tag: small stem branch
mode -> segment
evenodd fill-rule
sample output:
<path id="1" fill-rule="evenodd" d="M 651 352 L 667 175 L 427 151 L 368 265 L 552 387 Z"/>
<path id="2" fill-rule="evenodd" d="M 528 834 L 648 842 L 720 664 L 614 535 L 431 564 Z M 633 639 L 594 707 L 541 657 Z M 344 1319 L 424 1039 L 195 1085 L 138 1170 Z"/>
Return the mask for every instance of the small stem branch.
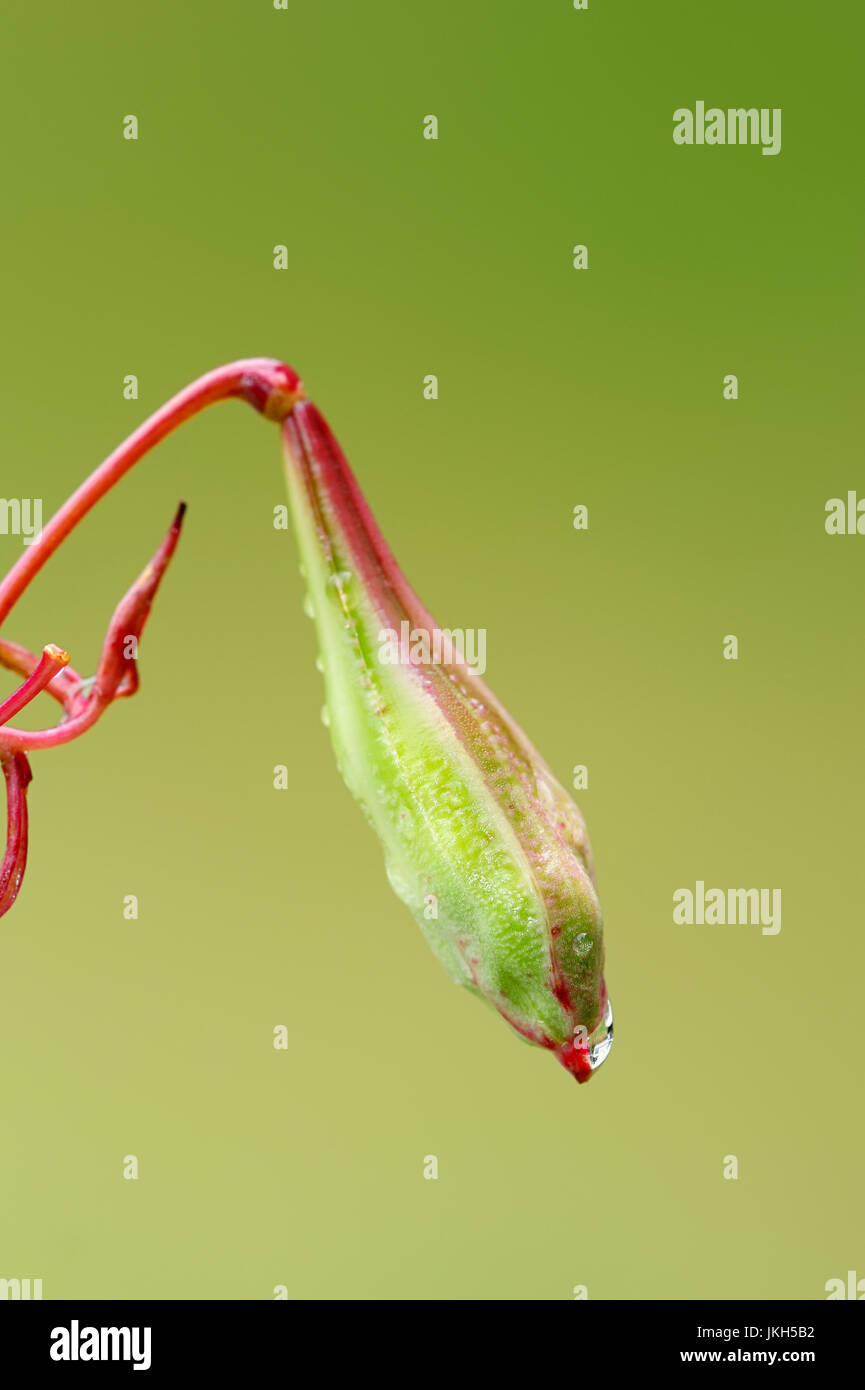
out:
<path id="1" fill-rule="evenodd" d="M 69 655 L 54 644 L 49 644 L 44 648 L 42 657 L 35 670 L 19 688 L 0 705 L 0 726 L 4 725 L 46 688 L 55 675 L 69 663 Z"/>
<path id="2" fill-rule="evenodd" d="M 42 659 L 25 647 L 7 640 L 0 639 L 0 666 L 26 678 L 34 673 Z M 65 708 L 80 688 L 82 681 L 81 675 L 70 665 L 66 665 L 46 687 L 46 692 Z"/>
<path id="3" fill-rule="evenodd" d="M 22 665 L 31 672 L 26 682 L 0 709 L 0 756 L 59 746 L 74 740 L 93 725 L 116 698 L 133 694 L 138 686 L 137 663 L 137 645 L 150 612 L 152 604 L 179 540 L 185 504 L 181 504 L 166 535 L 157 551 L 116 608 L 108 627 L 97 671 L 88 695 L 82 696 L 82 682 L 66 690 L 61 698 L 67 719 L 53 729 L 24 731 L 4 723 L 3 714 L 7 720 L 50 683 L 59 670 L 70 660 L 58 647 L 47 647 L 42 662 L 37 665 L 31 654 L 0 641 L 0 659 L 11 665 Z"/>

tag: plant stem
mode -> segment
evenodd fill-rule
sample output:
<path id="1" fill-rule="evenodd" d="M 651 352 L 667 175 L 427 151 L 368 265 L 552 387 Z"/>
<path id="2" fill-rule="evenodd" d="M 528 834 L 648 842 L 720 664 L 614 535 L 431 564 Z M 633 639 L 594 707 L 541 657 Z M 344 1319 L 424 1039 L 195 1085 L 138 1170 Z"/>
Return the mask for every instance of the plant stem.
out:
<path id="1" fill-rule="evenodd" d="M 255 358 L 237 361 L 206 374 L 176 395 L 152 415 L 117 448 L 105 460 L 69 498 L 45 526 L 38 540 L 24 552 L 0 585 L 0 625 L 4 622 L 16 602 L 53 553 L 93 506 L 152 448 L 181 424 L 211 404 L 231 398 L 242 398 L 267 418 L 277 421 L 285 419 L 303 396 L 302 383 L 292 369 L 274 359 Z"/>
<path id="2" fill-rule="evenodd" d="M 0 726 L 4 725 L 34 699 L 36 695 L 46 688 L 57 673 L 69 664 L 69 655 L 54 644 L 49 644 L 44 649 L 42 657 L 36 669 L 14 693 L 0 705 Z"/>

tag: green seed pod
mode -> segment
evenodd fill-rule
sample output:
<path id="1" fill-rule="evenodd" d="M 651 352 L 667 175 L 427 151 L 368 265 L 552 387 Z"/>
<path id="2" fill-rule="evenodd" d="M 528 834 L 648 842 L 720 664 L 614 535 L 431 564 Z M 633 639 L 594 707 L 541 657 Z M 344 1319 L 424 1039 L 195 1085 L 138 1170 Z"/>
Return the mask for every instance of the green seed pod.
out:
<path id="1" fill-rule="evenodd" d="M 580 1082 L 588 1079 L 606 1057 L 612 1042 L 612 1015 L 605 987 L 602 921 L 586 827 L 580 812 L 521 731 L 465 659 L 452 633 L 441 630 L 404 579 L 326 422 L 313 404 L 301 399 L 283 423 L 289 493 L 321 653 L 330 733 L 340 772 L 382 842 L 389 882 L 411 911 L 450 978 L 487 1000 L 522 1038 L 549 1049 Z"/>

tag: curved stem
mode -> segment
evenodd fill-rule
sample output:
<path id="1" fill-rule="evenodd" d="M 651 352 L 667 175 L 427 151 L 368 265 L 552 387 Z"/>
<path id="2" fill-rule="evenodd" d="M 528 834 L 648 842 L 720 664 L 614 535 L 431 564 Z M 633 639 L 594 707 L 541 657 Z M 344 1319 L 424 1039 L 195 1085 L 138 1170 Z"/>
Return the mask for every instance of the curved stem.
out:
<path id="1" fill-rule="evenodd" d="M 7 755 L 13 755 L 56 747 L 72 742 L 94 725 L 114 699 L 95 688 L 79 712 L 52 728 L 32 731 L 26 731 L 10 726 L 0 729 L 0 759 Z"/>
<path id="2" fill-rule="evenodd" d="M 206 374 L 176 395 L 152 415 L 110 455 L 68 499 L 43 529 L 38 541 L 26 549 L 0 585 L 0 625 L 4 621 L 22 593 L 54 552 L 91 508 L 122 478 L 143 455 L 181 424 L 211 404 L 233 398 L 243 399 L 268 418 L 277 421 L 285 419 L 303 396 L 302 382 L 292 369 L 274 359 L 254 358 L 234 362 Z"/>
<path id="3" fill-rule="evenodd" d="M 97 673 L 87 694 L 65 651 L 52 644 L 45 647 L 41 658 L 18 644 L 0 639 L 0 665 L 24 677 L 21 687 L 0 704 L 0 765 L 5 783 L 7 808 L 7 846 L 0 865 L 0 917 L 13 905 L 19 890 L 27 860 L 28 828 L 26 793 L 32 776 L 25 749 L 43 749 L 69 742 L 94 724 L 115 698 L 132 694 L 137 689 L 137 644 L 161 580 L 177 545 L 184 509 L 182 503 L 165 538 L 154 556 L 116 608 L 108 628 Z M 252 358 L 231 363 L 205 375 L 173 397 L 128 437 L 86 480 L 50 520 L 35 543 L 23 553 L 0 585 L 0 625 L 45 563 L 92 507 L 155 445 L 184 422 L 214 402 L 234 398 L 243 399 L 267 418 L 282 423 L 305 396 L 298 374 L 276 359 Z M 8 721 L 44 689 L 62 705 L 67 719 L 55 728 L 28 732 L 8 726 Z"/>

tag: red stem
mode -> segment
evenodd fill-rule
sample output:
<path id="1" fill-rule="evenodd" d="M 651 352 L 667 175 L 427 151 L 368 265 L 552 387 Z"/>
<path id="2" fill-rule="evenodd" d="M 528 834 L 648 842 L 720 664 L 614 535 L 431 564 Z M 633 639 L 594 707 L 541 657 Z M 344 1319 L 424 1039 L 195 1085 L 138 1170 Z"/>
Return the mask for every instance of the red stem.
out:
<path id="1" fill-rule="evenodd" d="M 53 553 L 93 506 L 122 478 L 143 455 L 181 424 L 211 404 L 227 399 L 242 398 L 269 419 L 280 421 L 286 418 L 304 393 L 300 379 L 292 369 L 274 359 L 254 358 L 231 363 L 206 374 L 176 395 L 152 415 L 110 455 L 68 499 L 43 529 L 38 541 L 26 549 L 0 585 L 0 625 L 4 622 L 16 602 Z"/>
<path id="2" fill-rule="evenodd" d="M 26 794 L 31 777 L 30 767 L 26 755 L 21 752 L 2 756 L 0 760 L 6 785 L 7 811 L 7 837 L 5 853 L 0 868 L 0 917 L 13 905 L 18 893 L 26 866 L 28 843 L 28 824 Z"/>
<path id="3" fill-rule="evenodd" d="M 42 657 L 37 667 L 18 689 L 0 705 L 0 726 L 5 724 L 34 699 L 69 662 L 69 655 L 54 644 L 49 644 L 44 649 Z"/>
<path id="4" fill-rule="evenodd" d="M 17 691 L 0 704 L 0 765 L 6 786 L 7 834 L 5 853 L 0 864 L 0 917 L 12 906 L 18 894 L 27 859 L 28 827 L 26 792 L 32 775 L 24 748 L 50 748 L 72 740 L 92 725 L 115 698 L 134 693 L 138 683 L 135 657 L 127 653 L 127 640 L 139 638 L 163 574 L 177 545 L 184 508 L 182 504 L 160 548 L 113 613 L 90 694 L 82 698 L 80 678 L 68 664 L 70 658 L 59 646 L 45 646 L 41 659 L 20 645 L 0 639 L 0 664 L 26 678 Z M 301 380 L 291 368 L 271 358 L 253 358 L 231 363 L 205 375 L 173 397 L 118 447 L 66 501 L 0 584 L 0 624 L 53 553 L 89 511 L 155 444 L 208 405 L 230 398 L 241 398 L 269 419 L 282 423 L 304 396 Z M 9 727 L 8 722 L 44 689 L 63 705 L 67 720 L 53 729 L 27 732 Z"/>

